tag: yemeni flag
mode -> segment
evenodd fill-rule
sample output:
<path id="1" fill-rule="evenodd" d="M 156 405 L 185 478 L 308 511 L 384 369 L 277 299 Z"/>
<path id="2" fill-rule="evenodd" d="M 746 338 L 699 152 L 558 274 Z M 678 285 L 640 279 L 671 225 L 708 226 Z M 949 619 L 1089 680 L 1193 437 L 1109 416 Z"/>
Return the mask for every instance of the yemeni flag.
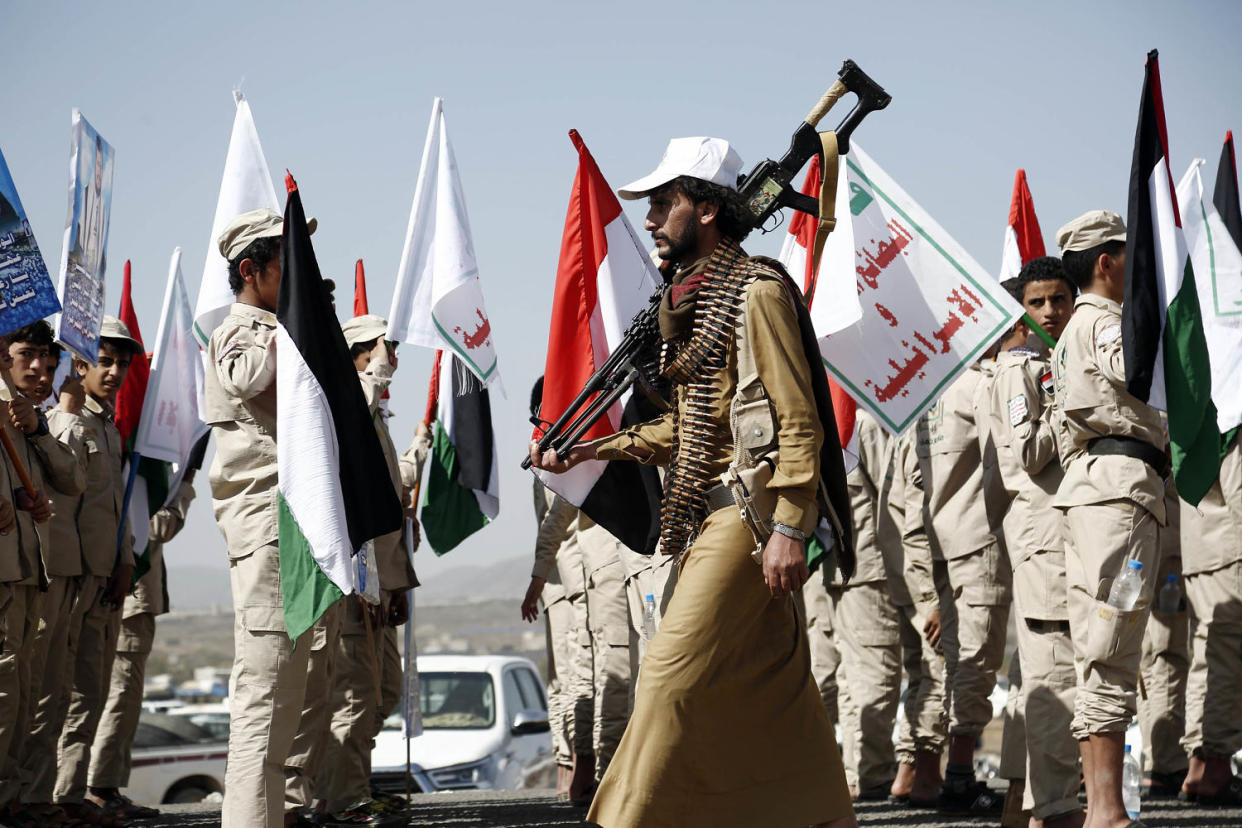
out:
<path id="1" fill-rule="evenodd" d="M 1033 259 L 1046 255 L 1042 232 L 1034 208 L 1024 168 L 1018 169 L 1015 176 L 1008 222 L 1004 236 L 1002 258 L 998 281 L 1016 278 L 1024 265 Z"/>
<path id="2" fill-rule="evenodd" d="M 368 541 L 401 528 L 403 515 L 340 325 L 335 315 L 314 254 L 297 185 L 290 175 L 286 181 L 289 194 L 285 209 L 281 253 L 283 274 L 277 305 L 277 428 L 279 555 L 285 621 L 289 637 L 296 641 L 341 596 L 358 590 L 358 575 L 353 557 Z"/>
<path id="3" fill-rule="evenodd" d="M 167 501 L 169 494 L 169 464 L 156 459 L 139 455 L 137 468 L 126 506 L 129 528 L 134 540 L 135 563 L 134 582 L 150 571 L 149 531 L 150 519 Z M 143 346 L 143 351 L 133 355 L 126 380 L 117 394 L 115 423 L 121 435 L 126 464 L 125 477 L 129 479 L 128 464 L 132 462 L 135 437 L 149 384 L 150 359 Z M 143 339 L 132 300 L 131 265 L 127 259 L 125 266 L 119 317 L 135 340 L 143 344 Z"/>
<path id="4" fill-rule="evenodd" d="M 428 542 L 437 555 L 442 555 L 457 547 L 463 540 L 495 519 L 499 510 L 497 456 L 491 413 L 489 392 L 469 368 L 451 350 L 438 351 L 432 381 L 437 405 L 420 522 Z"/>
<path id="5" fill-rule="evenodd" d="M 369 307 L 365 277 L 364 267 L 362 258 L 356 261 L 355 275 L 353 314 L 356 317 L 369 314 Z"/>
<path id="6" fill-rule="evenodd" d="M 576 129 L 568 134 L 578 153 L 578 166 L 569 201 L 554 290 L 540 417 L 548 423 L 555 422 L 567 409 L 592 374 L 606 361 L 632 318 L 647 307 L 661 281 L 651 259 L 641 245 L 618 200 Z M 659 519 L 662 491 L 657 469 L 639 463 L 587 461 L 560 475 L 536 472 L 548 487 L 579 508 L 632 550 L 648 555 L 654 551 L 659 535 Z M 584 436 L 583 441 L 603 437 L 658 416 L 658 412 L 643 394 L 626 393 Z M 539 440 L 544 431 L 537 427 L 532 437 Z"/>
<path id="7" fill-rule="evenodd" d="M 1123 346 L 1128 392 L 1167 413 L 1174 475 L 1180 497 L 1195 506 L 1218 477 L 1220 464 L 1220 436 L 1212 396 L 1210 363 L 1192 261 L 1189 257 L 1168 163 L 1168 144 L 1156 50 L 1148 55 L 1133 157 L 1128 204 L 1126 255 L 1126 297 L 1122 309 Z"/>
<path id="8" fill-rule="evenodd" d="M 845 172 L 846 164 L 841 161 L 839 168 L 837 210 L 838 224 L 826 240 L 818 271 L 829 274 L 829 280 L 820 283 L 812 265 L 810 252 L 813 248 L 818 225 L 817 218 L 801 211 L 794 211 L 779 257 L 796 282 L 801 282 L 818 336 L 823 337 L 848 327 L 860 319 L 862 313 L 852 269 L 854 260 L 852 223 L 841 218 L 849 207 L 848 188 Z M 855 427 L 856 401 L 829 376 L 829 388 L 836 416 L 837 429 L 847 474 L 857 466 L 859 457 Z M 821 166 L 818 154 L 811 160 L 800 192 L 818 199 L 821 182 Z M 821 288 L 825 299 L 817 304 L 813 300 Z M 844 254 L 849 257 L 843 263 L 838 257 Z"/>

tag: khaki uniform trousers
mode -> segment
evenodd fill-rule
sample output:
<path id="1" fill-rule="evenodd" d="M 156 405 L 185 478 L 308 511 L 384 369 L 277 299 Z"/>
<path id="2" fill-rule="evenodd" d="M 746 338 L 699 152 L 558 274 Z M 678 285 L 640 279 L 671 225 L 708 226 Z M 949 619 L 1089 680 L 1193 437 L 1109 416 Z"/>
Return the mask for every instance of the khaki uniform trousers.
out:
<path id="1" fill-rule="evenodd" d="M 1193 655 L 1186 693 L 1186 727 L 1182 744 L 1187 753 L 1202 757 L 1229 757 L 1242 748 L 1242 695 L 1237 691 L 1242 685 L 1242 559 L 1216 570 L 1185 576 L 1185 586 L 1194 617 Z"/>
<path id="2" fill-rule="evenodd" d="M 22 781 L 21 758 L 29 730 L 33 701 L 31 664 L 40 612 L 41 595 L 36 585 L 0 584 L 0 806 L 17 801 L 20 797 Z"/>
<path id="3" fill-rule="evenodd" d="M 947 726 L 945 691 L 944 659 L 927 641 L 922 632 L 927 616 L 912 605 L 899 607 L 899 632 L 902 654 L 902 663 L 907 679 L 907 689 L 902 703 L 898 726 L 898 736 L 895 750 L 898 762 L 914 765 L 916 753 L 923 750 L 940 754 L 945 746 Z"/>
<path id="4" fill-rule="evenodd" d="M 1143 737 L 1143 768 L 1145 773 L 1184 773 L 1188 767 L 1188 760 L 1180 745 L 1185 732 L 1186 693 L 1189 669 L 1189 618 L 1184 597 L 1176 612 L 1164 613 L 1155 610 L 1155 597 L 1143 639 L 1140 660 L 1141 690 L 1137 702 L 1137 713 Z M 1182 589 L 1181 556 L 1161 556 L 1153 589 L 1157 591 L 1165 585 L 1168 575 L 1178 575 L 1177 586 Z"/>
<path id="5" fill-rule="evenodd" d="M 833 727 L 841 720 L 840 687 L 838 680 L 838 669 L 841 663 L 841 655 L 835 640 L 832 602 L 821 574 L 815 574 L 795 596 L 803 602 L 804 612 L 809 641 L 812 674 Z M 850 765 L 845 762 L 848 775 Z M 847 777 L 847 782 L 855 783 Z"/>
<path id="6" fill-rule="evenodd" d="M 594 554 L 593 544 L 583 543 L 583 551 L 587 577 L 586 594 L 592 657 L 594 712 L 592 739 L 596 765 L 596 780 L 602 778 L 624 734 L 632 710 L 629 606 L 626 592 L 624 570 L 614 547 L 606 563 Z"/>
<path id="7" fill-rule="evenodd" d="M 840 668 L 848 688 L 849 704 L 841 719 L 842 731 L 851 735 L 844 739 L 849 749 L 842 752 L 847 775 L 862 792 L 890 786 L 894 778 L 896 761 L 892 735 L 900 700 L 902 660 L 901 653 L 900 614 L 888 597 L 885 580 L 830 588 L 841 660 Z"/>
<path id="8" fill-rule="evenodd" d="M 141 711 L 146 663 L 152 649 L 156 625 L 155 615 L 151 613 L 137 613 L 121 620 L 116 655 L 113 661 L 107 700 L 91 754 L 89 786 L 100 788 L 123 788 L 128 786 L 131 768 L 132 747 Z"/>
<path id="9" fill-rule="evenodd" d="M 1031 810 L 1036 819 L 1045 819 L 1079 809 L 1078 794 L 1080 784 L 1078 743 L 1071 734 L 1077 683 L 1074 665 L 1073 645 L 1067 620 L 1042 616 L 1065 614 L 1064 601 L 1057 601 L 1056 596 L 1064 596 L 1067 590 L 1064 551 L 1040 550 L 1023 560 L 1015 571 L 1015 584 L 1024 584 L 1024 589 L 1014 588 L 1014 607 L 1022 686 L 1019 705 L 1024 721 L 1038 726 L 1025 728 L 1025 779 L 1024 808 Z"/>
<path id="10" fill-rule="evenodd" d="M 56 748 L 68 707 L 69 689 L 68 685 L 70 628 L 75 618 L 73 610 L 81 584 L 81 577 L 52 577 L 48 590 L 43 596 L 30 665 L 32 677 L 32 707 L 29 733 L 22 751 L 22 801 L 28 803 L 51 803 L 56 779 Z"/>
<path id="11" fill-rule="evenodd" d="M 277 545 L 272 542 L 243 557 L 230 559 L 230 573 L 235 615 L 235 656 L 230 682 L 230 728 L 225 799 L 222 811 L 222 828 L 282 828 L 284 823 L 285 765 L 300 722 L 305 695 L 312 634 L 303 635 L 295 645 L 289 638 L 284 624 Z"/>
<path id="12" fill-rule="evenodd" d="M 373 629 L 371 639 L 367 636 L 357 596 L 346 596 L 342 603 L 340 631 L 336 646 L 332 695 L 330 701 L 330 730 L 327 747 L 331 760 L 320 763 L 317 790 L 330 813 L 341 811 L 369 797 L 369 758 L 373 743 L 376 720 L 384 706 L 381 698 L 386 658 L 385 628 Z"/>
<path id="13" fill-rule="evenodd" d="M 572 699 L 570 688 L 573 682 L 572 659 L 577 632 L 573 626 L 573 607 L 566 598 L 562 597 L 544 606 L 546 637 L 548 682 L 546 687 L 550 726 L 557 764 L 566 767 L 571 766 L 573 757 L 572 740 Z"/>
<path id="14" fill-rule="evenodd" d="M 301 719 L 285 765 L 285 810 L 309 808 L 314 804 L 316 793 L 315 784 L 329 739 L 336 663 L 342 616 L 347 601 L 357 601 L 356 597 L 346 596 L 327 609 L 316 623 L 304 636 L 310 636 L 311 642 L 307 665 L 307 675 Z"/>
<path id="15" fill-rule="evenodd" d="M 1025 780 L 1027 755 L 1025 715 L 1021 705 L 1022 677 L 1019 655 L 1015 648 L 1011 655 L 1007 675 L 1008 686 L 1004 711 L 999 776 L 1009 780 Z"/>
<path id="16" fill-rule="evenodd" d="M 1155 572 L 1159 550 L 1159 527 L 1154 515 L 1127 499 L 1103 503 L 1072 506 L 1065 509 L 1067 530 L 1066 557 L 1068 604 L 1078 686 L 1072 732 L 1079 741 L 1093 734 L 1125 731 L 1136 712 L 1137 684 L 1142 642 L 1152 599 L 1152 577 L 1143 577 L 1140 595 L 1133 611 L 1121 611 L 1106 604 L 1113 580 L 1130 558 L 1142 562 L 1144 572 Z"/>
<path id="17" fill-rule="evenodd" d="M 620 551 L 625 558 L 623 562 L 627 571 L 625 584 L 630 622 L 630 647 L 631 659 L 630 672 L 635 679 L 631 684 L 631 707 L 639 675 L 639 669 L 649 643 L 644 631 L 646 611 L 645 595 L 652 594 L 655 606 L 653 620 L 656 631 L 675 589 L 679 564 L 679 556 L 662 555 L 658 550 L 652 555 L 642 555 L 623 547 Z"/>
<path id="18" fill-rule="evenodd" d="M 69 653 L 73 679 L 67 711 L 58 746 L 56 787 L 53 800 L 58 803 L 81 803 L 86 795 L 91 750 L 106 701 L 120 624 L 121 609 L 103 605 L 102 598 L 107 586 L 108 577 L 85 575 L 74 612 L 78 622 L 71 621 Z"/>
<path id="19" fill-rule="evenodd" d="M 996 676 L 1003 663 L 1011 595 L 1012 574 L 1007 557 L 999 544 L 994 542 L 969 554 L 945 561 L 935 561 L 934 566 L 939 572 L 938 579 L 946 589 L 941 591 L 942 648 L 945 656 L 950 735 L 977 736 L 992 719 L 991 693 L 996 683 Z"/>

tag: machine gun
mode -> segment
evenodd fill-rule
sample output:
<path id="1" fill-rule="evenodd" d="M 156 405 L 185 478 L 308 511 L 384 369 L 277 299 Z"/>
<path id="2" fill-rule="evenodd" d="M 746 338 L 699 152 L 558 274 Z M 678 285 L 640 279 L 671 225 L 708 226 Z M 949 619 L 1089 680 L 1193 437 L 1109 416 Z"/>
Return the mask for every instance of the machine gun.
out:
<path id="1" fill-rule="evenodd" d="M 739 192 L 750 210 L 752 227 L 761 227 L 779 208 L 788 207 L 819 217 L 819 202 L 801 193 L 792 184 L 793 179 L 810 158 L 823 152 L 816 126 L 839 99 L 849 91 L 857 96 L 857 102 L 835 131 L 839 152 L 847 153 L 850 134 L 870 112 L 885 108 L 892 98 L 851 60 L 844 60 L 837 79 L 794 131 L 789 148 L 779 161 L 764 160 L 739 182 Z M 658 365 L 660 349 L 658 314 L 666 284 L 654 294 L 648 307 L 635 316 L 606 362 L 596 370 L 570 405 L 546 430 L 537 445 L 540 454 L 551 448 L 563 460 L 585 433 L 637 382 L 650 399 L 666 408 L 669 404 L 661 399 Z M 530 468 L 531 463 L 528 455 L 522 462 L 523 469 Z"/>

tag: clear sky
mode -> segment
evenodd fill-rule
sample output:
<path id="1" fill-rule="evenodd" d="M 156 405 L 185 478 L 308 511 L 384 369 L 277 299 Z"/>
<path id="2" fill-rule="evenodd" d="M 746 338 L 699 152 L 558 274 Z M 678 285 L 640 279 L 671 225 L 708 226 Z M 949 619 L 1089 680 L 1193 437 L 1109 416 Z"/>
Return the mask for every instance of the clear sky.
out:
<path id="1" fill-rule="evenodd" d="M 534 533 L 529 477 L 517 467 L 528 435 L 527 391 L 544 366 L 550 299 L 575 156 L 566 132 L 577 127 L 615 188 L 651 170 L 673 135 L 717 135 L 733 141 L 747 165 L 784 152 L 791 131 L 834 78 L 843 58 L 853 58 L 894 96 L 889 110 L 871 116 L 856 135 L 869 154 L 987 268 L 998 268 L 1014 170 L 1025 167 L 1050 253 L 1058 226 L 1089 208 L 1123 212 L 1146 52 L 1159 47 L 1175 181 L 1195 156 L 1207 157 L 1212 177 L 1226 129 L 1242 128 L 1242 4 L 1122 2 L 963 3 L 831 2 L 576 2 L 370 3 L 366 2 L 56 3 L 10 1 L 4 4 L 5 47 L 0 53 L 0 143 L 38 239 L 53 268 L 58 259 L 67 206 L 70 109 L 76 105 L 116 150 L 106 307 L 116 313 L 123 261 L 132 259 L 138 312 L 146 337 L 155 335 L 169 256 L 180 245 L 187 283 L 197 293 L 233 115 L 231 90 L 239 84 L 249 99 L 272 172 L 294 171 L 308 212 L 321 220 L 314 240 L 321 268 L 338 281 L 338 307 L 349 314 L 354 260 L 366 261 L 372 311 L 387 314 L 433 96 L 442 96 L 470 213 L 476 251 L 508 398 L 493 401 L 501 464 L 501 517 L 443 560 L 420 550 L 415 563 L 424 582 L 446 566 L 530 553 Z M 187 531 L 168 546 L 168 564 L 227 565 L 203 475 Z M 406 445 L 424 406 L 431 353 L 406 346 L 392 396 L 394 440 Z M 780 233 L 749 241 L 751 252 L 776 253 Z M 640 228 L 644 207 L 630 205 L 629 217 Z"/>

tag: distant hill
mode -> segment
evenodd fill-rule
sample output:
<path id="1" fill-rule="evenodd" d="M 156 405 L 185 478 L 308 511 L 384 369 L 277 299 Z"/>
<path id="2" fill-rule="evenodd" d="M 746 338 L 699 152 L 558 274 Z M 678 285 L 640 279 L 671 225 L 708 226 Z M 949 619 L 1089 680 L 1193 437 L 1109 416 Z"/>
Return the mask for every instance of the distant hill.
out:
<path id="1" fill-rule="evenodd" d="M 416 601 L 419 605 L 430 606 L 496 600 L 512 600 L 516 606 L 522 599 L 530 580 L 531 556 L 525 555 L 487 564 L 457 566 L 425 577 L 420 573 L 421 585 L 416 592 Z"/>
<path id="2" fill-rule="evenodd" d="M 416 600 L 419 605 L 429 606 L 501 600 L 520 602 L 529 582 L 531 562 L 530 556 L 519 556 L 490 564 L 464 565 L 448 568 L 433 574 L 422 575 L 422 584 L 417 591 Z M 226 609 L 232 606 L 231 589 L 228 570 L 222 567 L 184 566 L 173 564 L 169 570 L 169 597 L 174 611 L 187 612 L 207 611 L 215 607 Z"/>

